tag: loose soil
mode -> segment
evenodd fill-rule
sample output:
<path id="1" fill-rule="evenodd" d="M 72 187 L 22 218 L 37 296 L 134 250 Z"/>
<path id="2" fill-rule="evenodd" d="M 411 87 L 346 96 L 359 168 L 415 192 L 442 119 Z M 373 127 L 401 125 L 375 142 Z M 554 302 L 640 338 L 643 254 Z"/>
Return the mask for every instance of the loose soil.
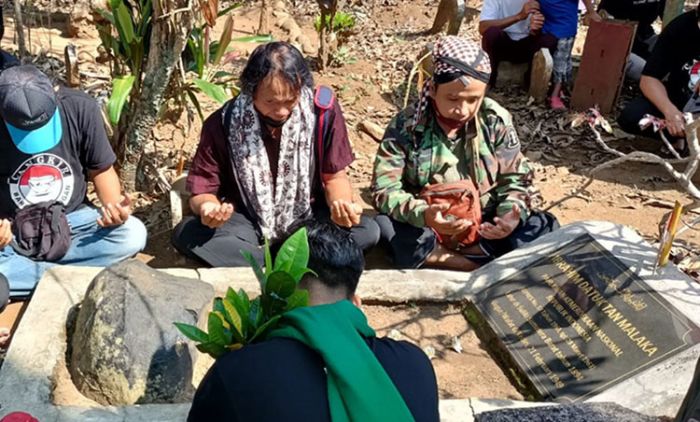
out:
<path id="1" fill-rule="evenodd" d="M 438 382 L 440 397 L 444 399 L 473 397 L 482 398 L 496 398 L 522 400 L 522 396 L 510 383 L 499 367 L 482 347 L 479 340 L 466 321 L 459 306 L 429 305 L 408 305 L 393 306 L 363 306 L 363 310 L 367 316 L 370 324 L 376 331 L 378 336 L 389 336 L 397 340 L 406 340 L 424 349 L 433 348 L 435 356 L 432 360 Z M 461 347 L 460 353 L 455 348 L 455 338 Z"/>
<path id="2" fill-rule="evenodd" d="M 357 17 L 356 31 L 346 44 L 347 52 L 338 66 L 323 72 L 314 71 L 316 82 L 332 86 L 343 108 L 356 158 L 349 171 L 359 198 L 371 213 L 367 194 L 377 145 L 373 139 L 355 128 L 360 121 L 369 120 L 383 127 L 402 106 L 408 74 L 424 45 L 438 38 L 423 33 L 432 23 L 439 0 L 363 0 L 349 2 L 345 10 Z M 424 348 L 429 346 L 435 349 L 434 364 L 442 398 L 462 397 L 521 398 L 482 348 L 457 307 L 428 305 L 372 306 L 364 307 L 371 323 L 381 335 L 397 330 L 402 337 Z M 525 92 L 515 87 L 494 89 L 490 94 L 513 113 L 523 150 L 531 160 L 536 171 L 536 183 L 542 193 L 545 207 L 569 195 L 587 180 L 588 171 L 596 165 L 612 158 L 597 147 L 589 130 L 569 128 L 573 113 L 556 113 L 529 101 Z M 587 219 L 606 220 L 630 226 L 651 242 L 658 240 L 658 224 L 676 200 L 689 204 L 690 199 L 670 176 L 656 165 L 626 164 L 598 173 L 588 189 L 551 210 L 563 224 Z M 64 45 L 71 43 L 78 47 L 84 90 L 98 98 L 107 98 L 109 85 L 109 68 L 95 61 L 99 39 L 89 21 L 80 28 L 79 38 L 68 39 L 60 23 L 48 28 L 45 21 L 33 23 L 31 43 L 36 63 L 60 82 L 64 78 L 62 62 Z M 170 244 L 170 219 L 166 195 L 145 191 L 136 195 L 137 214 L 148 226 L 150 238 L 142 259 L 159 268 L 200 265 L 178 255 Z M 191 159 L 197 147 L 199 121 L 187 132 L 184 117 L 159 123 L 154 130 L 154 144 L 148 147 L 157 152 L 162 172 L 173 179 L 180 154 Z M 318 47 L 312 22 L 319 11 L 315 2 L 298 0 L 287 5 L 305 35 Z M 624 136 L 615 125 L 616 112 L 608 117 L 616 132 L 605 139 L 613 146 L 628 151 L 634 149 L 658 151 L 659 144 Z M 259 13 L 257 4 L 249 4 L 235 11 L 235 36 L 251 35 L 257 26 Z M 467 0 L 467 14 L 459 35 L 474 38 L 482 0 Z M 696 231 L 688 230 L 680 238 L 676 256 L 696 250 L 700 240 Z M 254 44 L 235 43 L 242 56 L 226 69 L 238 73 Z M 2 47 L 12 50 L 14 33 L 12 19 L 7 17 Z M 272 34 L 275 39 L 285 40 L 287 35 L 271 16 Z M 584 26 L 579 33 L 574 53 L 580 55 L 586 31 Z M 381 254 L 375 253 L 369 261 L 374 266 L 387 266 Z M 450 348 L 453 337 L 458 337 L 464 350 L 460 354 Z M 218 105 L 204 100 L 204 114 L 214 111 Z M 633 87 L 625 87 L 622 100 L 637 94 Z M 221 19 L 212 36 L 216 39 L 224 24 Z"/>

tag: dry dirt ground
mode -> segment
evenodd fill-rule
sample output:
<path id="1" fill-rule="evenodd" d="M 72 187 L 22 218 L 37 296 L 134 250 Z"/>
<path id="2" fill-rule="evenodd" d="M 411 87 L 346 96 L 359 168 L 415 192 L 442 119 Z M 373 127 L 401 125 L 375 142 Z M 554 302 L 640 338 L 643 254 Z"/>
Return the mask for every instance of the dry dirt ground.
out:
<path id="1" fill-rule="evenodd" d="M 316 81 L 333 87 L 343 107 L 357 160 L 349 170 L 358 194 L 369 211 L 367 191 L 371 177 L 373 159 L 377 146 L 373 139 L 356 128 L 359 121 L 369 120 L 383 127 L 402 106 L 408 74 L 424 45 L 437 37 L 421 34 L 431 26 L 438 0 L 360 0 L 351 2 L 343 9 L 357 17 L 356 30 L 346 43 L 346 53 L 340 64 L 322 73 L 314 72 Z M 381 334 L 398 335 L 425 348 L 429 346 L 435 350 L 434 363 L 442 397 L 483 397 L 520 398 L 484 350 L 457 308 L 451 306 L 403 305 L 394 307 L 370 306 L 365 308 L 371 322 Z M 542 193 L 546 206 L 568 195 L 587 179 L 587 172 L 596 165 L 611 158 L 596 146 L 590 130 L 569 128 L 572 114 L 553 113 L 540 104 L 531 104 L 523 91 L 516 87 L 502 87 L 490 93 L 513 113 L 524 150 L 536 170 L 536 182 Z M 588 219 L 607 220 L 631 226 L 652 242 L 656 242 L 659 222 L 676 200 L 689 204 L 690 199 L 661 168 L 649 165 L 627 164 L 597 174 L 594 182 L 586 191 L 551 210 L 563 224 Z M 108 95 L 109 69 L 96 61 L 99 38 L 89 23 L 82 24 L 76 38 L 67 38 L 64 24 L 56 19 L 51 27 L 35 18 L 31 32 L 32 53 L 60 60 L 42 58 L 39 63 L 59 80 L 63 77 L 61 60 L 66 43 L 78 45 L 84 89 L 96 97 Z M 139 193 L 137 214 L 148 224 L 150 239 L 144 256 L 154 267 L 192 266 L 197 264 L 180 258 L 170 245 L 170 227 L 166 195 Z M 163 173 L 172 178 L 180 154 L 191 159 L 197 146 L 199 121 L 187 134 L 183 134 L 183 118 L 175 122 L 162 122 L 155 128 L 153 149 L 158 151 Z M 317 47 L 319 42 L 311 24 L 318 11 L 314 2 L 297 0 L 286 5 L 303 31 Z M 257 26 L 259 11 L 255 2 L 235 11 L 235 36 L 251 35 Z M 626 137 L 616 129 L 614 135 L 605 137 L 611 145 L 627 150 L 635 149 L 658 150 L 658 145 L 643 140 Z M 461 35 L 474 37 L 482 0 L 469 0 Z M 700 240 L 698 232 L 689 229 L 679 238 L 688 250 L 696 249 Z M 235 43 L 243 55 L 229 69 L 239 71 L 254 44 Z M 13 19 L 6 17 L 6 29 L 2 47 L 11 48 L 14 42 Z M 288 35 L 272 17 L 274 39 L 285 40 Z M 581 54 L 586 31 L 583 27 L 576 44 L 575 54 Z M 458 338 L 464 350 L 460 355 L 451 348 L 454 336 Z M 633 86 L 623 89 L 623 98 L 636 94 Z M 213 111 L 218 107 L 209 101 L 204 113 Z M 377 265 L 387 265 L 379 256 L 372 260 Z M 614 126 L 615 113 L 608 118 Z M 224 25 L 221 19 L 215 33 Z"/>

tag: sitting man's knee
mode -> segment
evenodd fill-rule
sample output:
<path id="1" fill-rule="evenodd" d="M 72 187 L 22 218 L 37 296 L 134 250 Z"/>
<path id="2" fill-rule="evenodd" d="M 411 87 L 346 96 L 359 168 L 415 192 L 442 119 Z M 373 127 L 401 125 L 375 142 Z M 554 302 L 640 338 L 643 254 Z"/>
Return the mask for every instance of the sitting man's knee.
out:
<path id="1" fill-rule="evenodd" d="M 489 28 L 483 33 L 482 38 L 482 47 L 487 53 L 492 54 L 496 42 L 504 33 L 503 29 L 494 26 Z"/>
<path id="2" fill-rule="evenodd" d="M 381 231 L 379 226 L 373 217 L 364 216 L 362 217 L 363 235 L 363 241 L 364 245 L 363 250 L 373 247 L 379 243 Z"/>
<path id="3" fill-rule="evenodd" d="M 124 232 L 120 239 L 120 247 L 122 254 L 126 257 L 134 255 L 140 252 L 145 248 L 148 236 L 146 228 L 142 221 L 135 217 L 131 216 L 123 225 L 121 228 Z"/>

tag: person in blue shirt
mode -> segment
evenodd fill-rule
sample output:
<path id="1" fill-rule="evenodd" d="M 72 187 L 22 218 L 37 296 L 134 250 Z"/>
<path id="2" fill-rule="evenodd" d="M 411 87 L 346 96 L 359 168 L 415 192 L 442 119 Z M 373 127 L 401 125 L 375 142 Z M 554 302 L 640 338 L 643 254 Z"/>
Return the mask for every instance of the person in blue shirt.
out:
<path id="1" fill-rule="evenodd" d="M 553 35 L 558 40 L 553 59 L 553 87 L 550 99 L 550 108 L 563 111 L 566 107 L 561 97 L 563 85 L 571 82 L 572 64 L 572 51 L 578 26 L 578 0 L 540 0 L 540 11 L 544 17 L 543 33 Z M 595 10 L 592 0 L 583 0 L 590 20 L 601 21 L 602 19 Z"/>

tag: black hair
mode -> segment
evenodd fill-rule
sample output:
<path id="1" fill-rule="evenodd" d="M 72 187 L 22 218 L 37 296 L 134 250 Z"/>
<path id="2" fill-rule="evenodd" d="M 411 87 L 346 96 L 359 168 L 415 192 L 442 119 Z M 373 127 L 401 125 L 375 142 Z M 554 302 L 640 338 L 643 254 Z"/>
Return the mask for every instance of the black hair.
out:
<path id="1" fill-rule="evenodd" d="M 293 90 L 299 92 L 304 86 L 313 89 L 314 83 L 312 74 L 301 52 L 289 43 L 283 42 L 272 42 L 257 47 L 252 53 L 240 77 L 241 91 L 252 96 L 261 82 L 270 75 L 279 75 L 290 85 Z"/>
<path id="2" fill-rule="evenodd" d="M 365 262 L 363 252 L 350 236 L 350 232 L 341 228 L 331 222 L 318 222 L 314 221 L 306 224 L 308 232 L 309 254 L 309 260 L 308 267 L 317 274 L 308 274 L 303 281 L 315 280 L 333 290 L 342 289 L 346 298 L 351 298 L 355 293 L 361 275 L 364 269 Z"/>

